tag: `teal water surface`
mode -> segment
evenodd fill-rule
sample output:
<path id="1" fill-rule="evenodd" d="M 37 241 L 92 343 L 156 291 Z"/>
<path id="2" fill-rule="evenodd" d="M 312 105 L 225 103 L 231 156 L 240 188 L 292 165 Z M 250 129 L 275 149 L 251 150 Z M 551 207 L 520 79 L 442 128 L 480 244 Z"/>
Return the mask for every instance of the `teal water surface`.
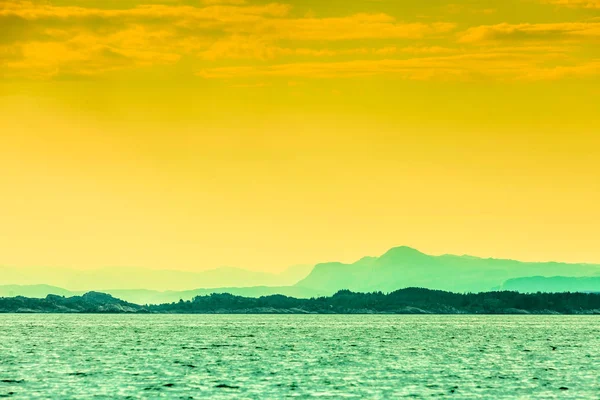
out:
<path id="1" fill-rule="evenodd" d="M 34 398 L 240 398 L 256 399 L 294 397 L 427 398 L 441 396 L 460 398 L 600 398 L 600 316 L 496 316 L 220 315 L 28 315 L 0 314 L 0 396 L 17 399 Z"/>

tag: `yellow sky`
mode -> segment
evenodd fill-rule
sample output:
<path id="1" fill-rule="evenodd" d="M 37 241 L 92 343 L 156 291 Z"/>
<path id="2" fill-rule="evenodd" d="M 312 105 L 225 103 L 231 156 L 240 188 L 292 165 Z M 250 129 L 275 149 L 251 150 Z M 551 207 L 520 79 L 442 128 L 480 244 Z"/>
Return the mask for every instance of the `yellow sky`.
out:
<path id="1" fill-rule="evenodd" d="M 378 255 L 394 245 L 409 245 L 430 253 L 459 253 L 530 260 L 600 261 L 600 0 L 472 0 L 440 1 L 351 0 L 273 2 L 244 0 L 117 0 L 0 1 L 0 265 L 92 267 L 125 265 L 154 268 L 199 269 L 228 265 L 275 271 L 293 264 L 335 260 L 352 261 L 366 255 Z"/>

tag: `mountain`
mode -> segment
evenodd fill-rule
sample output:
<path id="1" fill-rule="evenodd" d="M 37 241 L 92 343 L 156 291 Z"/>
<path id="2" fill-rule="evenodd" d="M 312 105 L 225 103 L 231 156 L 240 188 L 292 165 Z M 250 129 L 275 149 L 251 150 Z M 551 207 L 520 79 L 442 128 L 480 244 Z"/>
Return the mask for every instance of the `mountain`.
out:
<path id="1" fill-rule="evenodd" d="M 67 289 L 73 291 L 83 291 L 103 289 L 117 290 L 124 290 L 138 289 L 163 291 L 172 290 L 187 290 L 199 288 L 271 286 L 292 286 L 307 275 L 313 267 L 308 265 L 299 265 L 291 267 L 280 273 L 273 273 L 252 271 L 239 268 L 225 267 L 196 272 L 190 271 L 166 270 L 157 270 L 128 267 L 117 268 L 117 267 L 88 270 L 77 270 L 65 268 L 30 267 L 28 268 L 0 267 L 0 282 L 5 285 L 34 285 L 43 284 Z"/>
<path id="2" fill-rule="evenodd" d="M 449 255 L 434 256 L 428 255 L 409 247 L 402 246 L 391 249 L 380 257 L 364 258 L 352 264 L 345 264 L 336 262 L 317 264 L 308 276 L 296 284 L 296 286 L 332 294 L 341 289 L 347 289 L 357 291 L 380 291 L 389 292 L 406 287 L 419 287 L 460 292 L 479 292 L 501 287 L 508 279 L 535 276 L 546 276 L 567 275 L 577 277 L 595 276 L 600 278 L 600 264 L 572 264 L 552 262 L 523 262 L 512 260 Z"/>
<path id="3" fill-rule="evenodd" d="M 558 276 L 550 277 L 535 276 L 531 277 L 517 278 L 507 280 L 502 286 L 502 290 L 518 291 L 524 293 L 549 292 L 596 292 L 600 293 L 600 277 L 572 277 Z"/>
<path id="4" fill-rule="evenodd" d="M 235 268 L 221 268 L 199 272 L 160 270 L 150 270 L 138 268 L 109 268 L 97 270 L 78 271 L 63 269 L 13 269 L 0 267 L 0 282 L 11 285 L 0 286 L 0 296 L 14 296 L 18 295 L 41 298 L 49 294 L 69 296 L 82 294 L 86 290 L 100 290 L 128 301 L 143 304 L 171 303 L 213 293 L 226 293 L 248 297 L 257 297 L 278 294 L 299 298 L 307 298 L 330 295 L 344 289 L 363 292 L 379 291 L 389 292 L 408 287 L 419 287 L 457 292 L 477 292 L 500 289 L 524 291 L 599 291 L 600 264 L 572 264 L 552 262 L 523 262 L 512 260 L 450 255 L 432 256 L 406 246 L 391 249 L 379 257 L 364 257 L 354 263 L 348 264 L 336 262 L 318 264 L 313 268 L 303 265 L 292 267 L 279 274 L 251 271 Z M 47 285 L 30 285 L 42 282 Z"/>
<path id="5" fill-rule="evenodd" d="M 58 287 L 47 285 L 0 285 L 0 297 L 11 297 L 20 296 L 32 298 L 42 298 L 50 294 L 62 296 L 72 296 L 77 293 Z"/>

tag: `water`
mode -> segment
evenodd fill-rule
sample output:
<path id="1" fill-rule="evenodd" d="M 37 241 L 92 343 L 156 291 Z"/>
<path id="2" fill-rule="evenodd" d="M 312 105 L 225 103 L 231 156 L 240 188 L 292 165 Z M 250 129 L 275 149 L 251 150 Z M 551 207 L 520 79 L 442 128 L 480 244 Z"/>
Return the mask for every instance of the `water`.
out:
<path id="1" fill-rule="evenodd" d="M 0 315 L 0 395 L 12 398 L 111 398 L 118 397 L 213 398 L 352 397 L 378 398 L 452 396 L 459 398 L 500 398 L 504 397 L 535 398 L 563 397 L 593 399 L 600 398 L 600 318 L 583 316 L 462 316 L 228 315 Z"/>

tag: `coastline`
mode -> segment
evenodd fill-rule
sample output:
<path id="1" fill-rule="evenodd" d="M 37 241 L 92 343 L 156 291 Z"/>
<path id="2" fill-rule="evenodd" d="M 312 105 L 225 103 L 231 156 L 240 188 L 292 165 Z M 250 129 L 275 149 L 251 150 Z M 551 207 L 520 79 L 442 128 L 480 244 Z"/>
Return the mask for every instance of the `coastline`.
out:
<path id="1" fill-rule="evenodd" d="M 275 295 L 256 298 L 236 296 L 227 293 L 198 296 L 190 301 L 181 301 L 172 303 L 140 305 L 124 301 L 104 293 L 90 292 L 80 296 L 65 297 L 49 294 L 46 298 L 8 297 L 0 297 L 0 313 L 27 314 L 37 313 L 42 314 L 186 314 L 293 315 L 600 315 L 600 293 L 538 293 L 526 294 L 515 292 L 454 293 L 420 288 L 406 288 L 386 294 L 381 292 L 369 293 L 357 293 L 346 290 L 340 291 L 332 296 L 304 299 Z"/>

